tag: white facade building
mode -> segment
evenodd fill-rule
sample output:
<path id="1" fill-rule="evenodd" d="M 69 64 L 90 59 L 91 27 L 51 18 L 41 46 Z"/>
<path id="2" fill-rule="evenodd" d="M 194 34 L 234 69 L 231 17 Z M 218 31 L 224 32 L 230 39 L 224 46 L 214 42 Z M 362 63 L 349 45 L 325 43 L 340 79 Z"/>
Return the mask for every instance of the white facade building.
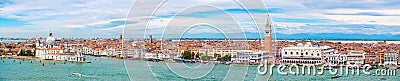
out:
<path id="1" fill-rule="evenodd" d="M 35 57 L 38 58 L 48 60 L 56 60 L 73 61 L 84 62 L 85 60 L 85 59 L 81 52 L 73 53 L 65 53 L 66 51 L 68 52 L 69 50 L 64 50 L 64 47 L 60 46 L 56 43 L 56 38 L 54 37 L 53 36 L 51 32 L 50 31 L 48 39 L 47 37 L 44 43 L 41 39 L 38 39 L 38 40 L 36 44 L 37 47 L 34 49 L 36 50 Z"/>
<path id="2" fill-rule="evenodd" d="M 237 52 L 237 53 L 234 58 L 233 56 L 231 60 L 233 63 L 259 63 L 263 60 L 262 59 L 263 54 L 260 52 L 254 52 L 250 50 L 245 51 Z"/>
<path id="3" fill-rule="evenodd" d="M 397 65 L 398 63 L 398 53 L 392 52 L 387 52 L 389 53 L 384 53 L 384 65 Z"/>
<path id="4" fill-rule="evenodd" d="M 306 43 L 308 44 L 304 45 L 301 43 L 297 44 L 297 46 L 285 47 L 284 47 L 280 50 L 282 57 L 281 63 L 288 64 L 307 64 L 318 65 L 323 63 L 323 52 L 322 48 L 318 47 L 315 47 L 310 44 L 312 43 Z"/>
<path id="5" fill-rule="evenodd" d="M 320 48 L 323 50 L 324 56 L 323 55 L 324 59 L 325 62 L 324 63 L 330 66 L 342 66 L 346 64 L 347 63 L 346 59 L 347 61 L 347 55 L 345 54 L 339 54 L 338 51 L 333 48 L 332 48 L 329 46 L 322 46 Z"/>
<path id="6" fill-rule="evenodd" d="M 364 64 L 365 56 L 366 53 L 364 51 L 360 50 L 354 50 L 349 52 L 347 57 L 348 59 L 347 60 L 347 64 L 348 64 L 355 65 L 353 64 L 359 65 L 363 65 Z"/>
<path id="7" fill-rule="evenodd" d="M 327 54 L 329 55 L 324 55 L 326 60 L 326 64 L 330 66 L 343 66 L 347 64 L 347 55 L 345 54 Z"/>

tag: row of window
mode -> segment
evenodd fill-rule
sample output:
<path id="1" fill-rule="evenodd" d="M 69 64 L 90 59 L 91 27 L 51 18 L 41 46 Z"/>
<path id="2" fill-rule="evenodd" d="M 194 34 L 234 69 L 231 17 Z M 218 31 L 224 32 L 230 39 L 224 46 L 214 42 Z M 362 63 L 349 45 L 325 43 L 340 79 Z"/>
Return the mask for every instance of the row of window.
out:
<path id="1" fill-rule="evenodd" d="M 310 53 L 306 52 L 304 53 L 306 54 L 304 55 L 308 55 Z M 288 55 L 288 52 L 283 53 L 286 55 Z M 300 52 L 296 52 L 296 55 L 299 55 L 299 53 Z M 292 56 L 294 52 L 290 52 L 290 53 Z M 304 54 L 302 53 L 300 53 L 301 56 L 303 56 Z M 314 56 L 313 52 L 312 54 L 311 52 L 311 56 Z M 319 52 L 318 54 L 317 52 L 317 56 L 320 56 Z"/>

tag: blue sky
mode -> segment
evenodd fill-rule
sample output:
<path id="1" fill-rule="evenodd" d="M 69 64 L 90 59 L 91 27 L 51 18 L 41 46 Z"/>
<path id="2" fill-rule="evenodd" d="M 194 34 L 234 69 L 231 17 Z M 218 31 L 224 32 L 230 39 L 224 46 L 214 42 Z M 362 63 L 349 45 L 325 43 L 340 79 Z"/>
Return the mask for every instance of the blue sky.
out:
<path id="1" fill-rule="evenodd" d="M 392 0 L 356 0 L 352 1 L 346 0 L 267 0 L 256 1 L 240 0 L 236 2 L 233 0 L 168 0 L 155 12 L 153 16 L 146 16 L 155 9 L 151 5 L 157 6 L 163 0 L 85 0 L 81 1 L 67 0 L 33 0 L 29 1 L 23 0 L 0 0 L 0 37 L 46 37 L 47 33 L 51 30 L 59 37 L 91 37 L 116 38 L 125 31 L 125 36 L 140 37 L 151 34 L 164 34 L 180 36 L 185 29 L 196 24 L 207 24 L 215 26 L 227 34 L 232 33 L 241 33 L 246 32 L 255 33 L 262 32 L 267 16 L 268 11 L 273 21 L 273 24 L 277 34 L 294 35 L 336 33 L 343 34 L 366 35 L 374 35 L 378 34 L 395 36 L 400 34 L 400 1 Z M 197 34 L 212 33 L 216 33 L 216 29 L 199 28 L 193 27 L 190 31 L 188 36 L 193 36 Z M 245 9 L 241 6 L 252 6 Z M 236 4 L 241 3 L 242 5 Z"/>

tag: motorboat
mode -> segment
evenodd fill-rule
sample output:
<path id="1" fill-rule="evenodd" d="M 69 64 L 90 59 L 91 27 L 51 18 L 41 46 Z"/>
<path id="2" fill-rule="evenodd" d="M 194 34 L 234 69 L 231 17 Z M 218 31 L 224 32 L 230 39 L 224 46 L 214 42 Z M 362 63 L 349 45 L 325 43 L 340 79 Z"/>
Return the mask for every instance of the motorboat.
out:
<path id="1" fill-rule="evenodd" d="M 215 79 L 215 76 L 211 76 L 212 79 Z"/>
<path id="2" fill-rule="evenodd" d="M 232 62 L 225 62 L 226 65 L 228 65 L 232 64 Z"/>
<path id="3" fill-rule="evenodd" d="M 381 80 L 387 80 L 387 78 L 378 78 Z"/>
<path id="4" fill-rule="evenodd" d="M 202 61 L 203 64 L 207 64 L 209 62 L 207 61 Z"/>
<path id="5" fill-rule="evenodd" d="M 85 75 L 78 73 L 72 73 L 71 76 L 77 76 L 81 77 Z"/>
<path id="6" fill-rule="evenodd" d="M 342 76 L 336 74 L 332 76 L 330 77 L 332 78 L 338 78 Z"/>

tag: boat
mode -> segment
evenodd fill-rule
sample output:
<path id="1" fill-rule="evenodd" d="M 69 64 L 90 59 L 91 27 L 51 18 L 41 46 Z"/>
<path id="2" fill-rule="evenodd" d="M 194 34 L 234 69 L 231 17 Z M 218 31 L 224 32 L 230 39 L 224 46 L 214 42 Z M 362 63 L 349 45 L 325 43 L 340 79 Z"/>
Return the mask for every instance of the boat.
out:
<path id="1" fill-rule="evenodd" d="M 202 61 L 203 64 L 207 64 L 209 62 L 207 61 Z"/>
<path id="2" fill-rule="evenodd" d="M 336 74 L 330 77 L 333 79 L 334 78 L 338 78 L 342 76 Z"/>
<path id="3" fill-rule="evenodd" d="M 77 76 L 81 77 L 85 75 L 78 73 L 72 73 L 71 76 Z"/>
<path id="4" fill-rule="evenodd" d="M 232 62 L 225 62 L 226 65 L 228 65 L 232 64 Z"/>
<path id="5" fill-rule="evenodd" d="M 381 80 L 387 80 L 387 78 L 378 78 Z"/>

